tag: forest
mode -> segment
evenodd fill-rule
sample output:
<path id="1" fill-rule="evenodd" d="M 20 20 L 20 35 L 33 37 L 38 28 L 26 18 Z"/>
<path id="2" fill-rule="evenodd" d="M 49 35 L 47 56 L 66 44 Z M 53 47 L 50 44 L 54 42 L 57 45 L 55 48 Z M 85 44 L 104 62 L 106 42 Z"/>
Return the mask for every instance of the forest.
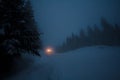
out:
<path id="1" fill-rule="evenodd" d="M 81 28 L 78 35 L 73 33 L 72 34 L 72 35 L 66 38 L 64 42 L 60 45 L 56 47 L 56 51 L 59 53 L 61 53 L 77 49 L 90 46 L 102 45 L 111 46 L 120 46 L 120 26 L 116 24 L 113 25 L 108 22 L 103 16 L 100 20 L 101 24 L 101 27 L 99 27 L 95 24 L 94 26 L 88 26 L 87 29 L 88 30 L 82 29 Z"/>

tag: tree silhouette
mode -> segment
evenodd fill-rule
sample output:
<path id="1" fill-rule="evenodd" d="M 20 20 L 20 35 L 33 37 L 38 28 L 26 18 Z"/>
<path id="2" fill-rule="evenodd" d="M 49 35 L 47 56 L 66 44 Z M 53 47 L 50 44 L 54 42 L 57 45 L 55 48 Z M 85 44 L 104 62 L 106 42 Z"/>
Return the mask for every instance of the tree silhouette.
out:
<path id="1" fill-rule="evenodd" d="M 101 24 L 102 28 L 101 26 L 102 29 L 99 28 L 96 24 L 92 27 L 88 26 L 87 29 L 87 35 L 83 29 L 80 30 L 79 35 L 72 34 L 69 38 L 68 37 L 66 42 L 68 43 L 63 43 L 65 44 L 58 48 L 61 48 L 62 52 L 74 50 L 82 47 L 91 46 L 100 45 L 115 46 L 120 46 L 120 25 L 119 27 L 116 23 L 114 26 L 112 24 L 108 23 L 106 19 L 103 17 L 101 19 Z M 64 46 L 64 50 L 62 49 Z"/>
<path id="2" fill-rule="evenodd" d="M 113 37 L 114 41 L 113 39 L 114 44 L 118 46 L 119 44 L 120 46 L 120 25 L 119 27 L 116 23 L 115 26 L 115 28 L 113 30 L 114 33 L 113 34 L 114 39 Z"/>
<path id="3" fill-rule="evenodd" d="M 88 44 L 86 43 L 87 41 L 86 35 L 83 29 L 81 29 L 79 35 L 79 43 L 80 47 L 86 46 Z"/>
<path id="4" fill-rule="evenodd" d="M 11 0 L 13 1 L 7 0 L 0 0 L 0 53 L 1 51 L 0 58 L 0 73 L 3 73 L 5 71 L 5 73 L 10 71 L 7 71 L 8 68 L 12 67 L 14 58 L 20 58 L 22 54 L 28 53 L 40 56 L 39 51 L 42 47 L 41 36 L 40 38 L 41 33 L 39 33 L 36 22 L 35 23 L 34 16 L 32 8 L 30 1 L 31 0 L 24 1 L 26 0 Z M 2 62 L 4 61 L 5 63 Z M 1 74 L 3 75 L 5 74 Z"/>
<path id="5" fill-rule="evenodd" d="M 4 29 L 5 35 L 5 40 L 3 41 L 10 42 L 15 42 L 13 43 L 17 45 L 16 46 L 11 43 L 8 43 L 15 47 L 16 50 L 14 54 L 21 54 L 23 52 L 28 52 L 34 54 L 39 55 L 38 50 L 39 49 L 41 48 L 40 33 L 38 31 L 36 23 L 34 19 L 32 8 L 29 0 L 26 1 L 28 2 L 24 2 L 24 0 L 12 0 L 14 1 L 7 0 L 3 0 L 2 3 L 4 6 L 4 10 L 5 8 L 4 12 L 3 12 L 6 17 L 3 18 L 4 23 L 2 24 L 1 24 Z M 14 50 L 12 53 L 13 54 Z M 2 22 L 1 20 L 0 22 Z"/>
<path id="6" fill-rule="evenodd" d="M 93 37 L 94 37 L 93 29 L 89 26 L 87 28 L 87 41 L 86 42 L 88 46 L 90 46 L 94 44 L 95 40 Z"/>
<path id="7" fill-rule="evenodd" d="M 113 34 L 112 36 L 113 32 L 113 26 L 107 22 L 108 21 L 104 18 L 101 18 L 101 25 L 103 28 L 103 32 L 102 33 L 103 39 L 102 37 L 103 41 L 103 44 L 111 45 L 112 41 L 112 38 Z"/>
<path id="8" fill-rule="evenodd" d="M 93 27 L 93 36 L 94 42 L 93 40 L 94 45 L 102 45 L 102 30 L 98 29 L 100 28 L 95 24 Z"/>

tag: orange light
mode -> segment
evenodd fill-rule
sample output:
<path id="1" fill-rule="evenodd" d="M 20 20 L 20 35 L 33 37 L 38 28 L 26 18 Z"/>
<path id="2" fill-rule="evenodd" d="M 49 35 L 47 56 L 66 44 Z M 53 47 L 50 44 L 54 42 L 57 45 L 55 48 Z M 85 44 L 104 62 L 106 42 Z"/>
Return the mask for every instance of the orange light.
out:
<path id="1" fill-rule="evenodd" d="M 45 49 L 45 53 L 48 55 L 54 54 L 52 53 L 54 52 L 53 48 L 49 47 Z"/>

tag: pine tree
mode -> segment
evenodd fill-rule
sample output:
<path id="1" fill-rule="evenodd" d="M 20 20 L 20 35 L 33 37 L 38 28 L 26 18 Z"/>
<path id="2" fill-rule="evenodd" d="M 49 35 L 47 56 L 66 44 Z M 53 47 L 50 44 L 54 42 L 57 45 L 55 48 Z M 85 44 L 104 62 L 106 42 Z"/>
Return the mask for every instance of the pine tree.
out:
<path id="1" fill-rule="evenodd" d="M 83 29 L 81 29 L 79 33 L 79 43 L 78 43 L 80 47 L 83 47 L 87 45 L 87 42 L 86 35 Z"/>
<path id="2" fill-rule="evenodd" d="M 29 53 L 33 54 L 38 55 L 40 56 L 39 51 L 42 47 L 41 38 L 40 40 L 40 35 L 41 35 L 38 30 L 37 25 L 34 19 L 34 15 L 33 12 L 32 7 L 29 0 L 25 1 L 26 0 L 0 0 L 0 53 L 1 51 L 0 58 L 0 73 L 3 73 L 7 68 L 4 67 L 9 67 L 13 65 L 12 63 L 14 58 L 17 58 L 21 56 L 21 55 L 25 53 Z M 4 60 L 4 64 L 3 62 Z"/>
<path id="3" fill-rule="evenodd" d="M 87 34 L 88 32 L 87 37 L 87 42 L 88 46 L 94 45 L 95 39 L 94 41 L 93 31 L 91 27 L 89 25 L 87 28 Z"/>
<path id="4" fill-rule="evenodd" d="M 8 51 L 9 51 L 8 53 L 16 55 L 21 55 L 21 53 L 26 52 L 38 55 L 40 54 L 38 52 L 41 47 L 41 44 L 39 32 L 38 32 L 36 23 L 34 19 L 32 8 L 29 0 L 26 1 L 28 2 L 26 2 L 23 0 L 11 0 L 13 1 L 7 0 L 2 0 L 2 5 L 3 3 L 4 9 L 5 9 L 3 13 L 4 13 L 5 16 L 3 20 L 4 20 L 3 26 L 4 28 L 5 35 L 4 46 L 6 43 L 6 48 L 7 47 L 8 47 Z M 9 48 L 7 45 L 11 45 L 10 46 Z"/>
<path id="5" fill-rule="evenodd" d="M 104 41 L 103 44 L 107 45 L 111 45 L 112 43 L 112 37 L 111 37 L 113 33 L 113 26 L 107 22 L 108 21 L 104 18 L 101 18 L 101 24 L 103 28 L 103 33 L 102 31 L 103 34 L 102 35 L 104 40 L 102 41 Z"/>
<path id="6" fill-rule="evenodd" d="M 102 32 L 96 24 L 93 26 L 93 31 L 94 43 L 96 45 L 102 45 L 103 41 L 102 43 Z"/>
<path id="7" fill-rule="evenodd" d="M 67 37 L 66 40 L 67 49 L 70 50 L 71 48 L 71 46 L 70 46 L 72 42 L 71 38 L 69 37 Z"/>
<path id="8" fill-rule="evenodd" d="M 115 23 L 115 28 L 113 29 L 114 31 L 114 41 L 113 39 L 114 44 L 118 46 L 119 45 L 120 47 L 120 26 L 116 24 Z"/>
<path id="9" fill-rule="evenodd" d="M 37 55 L 39 55 L 38 50 L 42 48 L 42 44 L 39 35 L 40 37 L 39 33 L 40 34 L 38 31 L 36 23 L 34 19 L 32 8 L 30 1 L 28 0 L 26 3 L 24 10 L 25 11 L 24 16 L 24 21 L 22 22 L 25 22 L 24 25 L 26 29 L 22 30 L 22 35 L 20 39 L 25 39 L 23 40 L 25 41 L 21 40 L 22 45 L 23 43 L 22 48 L 23 48 L 27 51 L 28 51 Z"/>
<path id="10" fill-rule="evenodd" d="M 72 37 L 71 35 L 72 40 L 71 45 L 72 43 L 71 48 L 73 50 L 79 47 L 78 41 L 79 43 L 79 39 L 78 35 L 77 35 L 73 33 L 72 32 Z"/>

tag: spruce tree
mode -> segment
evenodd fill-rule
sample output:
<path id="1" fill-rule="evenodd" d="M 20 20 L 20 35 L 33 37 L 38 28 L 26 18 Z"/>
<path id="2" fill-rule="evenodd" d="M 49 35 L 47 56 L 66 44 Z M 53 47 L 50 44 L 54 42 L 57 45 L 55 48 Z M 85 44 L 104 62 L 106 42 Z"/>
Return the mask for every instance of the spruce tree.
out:
<path id="1" fill-rule="evenodd" d="M 13 62 L 14 58 L 20 58 L 22 54 L 27 53 L 35 54 L 40 56 L 39 51 L 42 47 L 42 44 L 40 39 L 40 35 L 41 35 L 38 30 L 37 25 L 34 19 L 34 15 L 33 12 L 32 7 L 29 0 L 25 1 L 27 0 L 0 0 L 0 53 L 0 78 L 1 80 L 1 76 L 5 75 L 2 73 L 6 73 L 5 74 L 11 70 L 13 66 Z M 8 69 L 10 70 L 7 70 Z"/>
<path id="2" fill-rule="evenodd" d="M 113 41 L 115 45 L 120 46 L 120 26 L 116 24 L 115 25 L 114 32 L 113 36 L 114 34 L 114 40 Z"/>
<path id="3" fill-rule="evenodd" d="M 21 35 L 23 36 L 20 36 L 21 42 L 23 45 L 20 47 L 25 49 L 23 50 L 29 51 L 27 52 L 33 53 L 37 55 L 39 55 L 38 51 L 39 52 L 38 50 L 42 48 L 42 45 L 40 37 L 40 33 L 38 32 L 37 25 L 34 19 L 32 7 L 30 1 L 28 0 L 25 5 L 24 8 L 24 16 L 23 20 L 25 29 L 23 31 L 22 29 L 22 34 Z"/>
<path id="4" fill-rule="evenodd" d="M 34 17 L 32 7 L 29 0 L 26 1 L 26 2 L 23 0 L 11 0 L 13 1 L 7 0 L 2 0 L 1 3 L 3 6 L 3 14 L 4 12 L 3 17 L 4 15 L 3 21 L 1 20 L 2 21 L 1 24 L 3 26 L 5 34 L 4 33 L 5 38 L 4 42 L 3 42 L 7 49 L 8 49 L 8 53 L 12 54 L 13 55 L 21 55 L 23 53 L 30 53 L 38 55 L 40 54 L 38 53 L 40 48 L 41 48 L 40 33 L 38 31 L 36 23 L 34 19 Z"/>
<path id="5" fill-rule="evenodd" d="M 112 41 L 112 37 L 111 36 L 113 33 L 113 26 L 110 24 L 108 22 L 105 18 L 101 18 L 101 25 L 103 28 L 102 37 L 103 35 L 103 44 L 106 45 L 111 45 Z"/>
<path id="6" fill-rule="evenodd" d="M 87 41 L 85 32 L 82 28 L 79 33 L 79 43 L 80 47 L 83 47 L 87 45 Z"/>
<path id="7" fill-rule="evenodd" d="M 95 23 L 93 27 L 93 31 L 94 43 L 96 45 L 102 45 L 102 35 L 100 34 L 102 34 L 100 29 L 99 28 Z"/>
<path id="8" fill-rule="evenodd" d="M 89 25 L 87 28 L 87 42 L 88 46 L 89 46 L 93 45 L 95 40 L 94 39 L 93 33 L 94 35 L 93 30 Z"/>

